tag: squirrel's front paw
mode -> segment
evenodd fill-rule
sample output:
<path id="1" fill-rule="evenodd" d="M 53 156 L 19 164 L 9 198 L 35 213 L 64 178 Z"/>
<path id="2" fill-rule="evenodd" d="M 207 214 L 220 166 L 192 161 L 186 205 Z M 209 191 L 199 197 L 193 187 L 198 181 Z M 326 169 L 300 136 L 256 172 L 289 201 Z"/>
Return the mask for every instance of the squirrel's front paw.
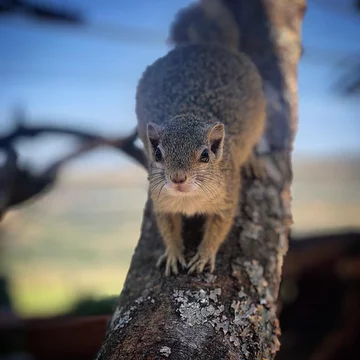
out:
<path id="1" fill-rule="evenodd" d="M 209 249 L 203 248 L 199 248 L 195 256 L 191 259 L 188 265 L 190 268 L 188 272 L 189 274 L 195 272 L 199 273 L 203 272 L 204 268 L 208 263 L 210 267 L 210 272 L 213 272 L 215 268 L 216 251 Z"/>
<path id="2" fill-rule="evenodd" d="M 163 255 L 160 256 L 157 262 L 157 267 L 160 267 L 163 262 L 166 261 L 166 266 L 165 275 L 168 276 L 173 272 L 175 275 L 178 274 L 178 263 L 180 263 L 183 268 L 186 268 L 186 262 L 181 249 L 175 249 L 167 248 Z"/>

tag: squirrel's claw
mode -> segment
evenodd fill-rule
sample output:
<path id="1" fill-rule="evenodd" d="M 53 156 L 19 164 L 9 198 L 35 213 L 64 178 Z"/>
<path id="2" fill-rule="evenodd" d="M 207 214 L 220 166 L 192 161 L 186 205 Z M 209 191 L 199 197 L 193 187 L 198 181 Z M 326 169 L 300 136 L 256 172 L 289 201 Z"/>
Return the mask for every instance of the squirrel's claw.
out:
<path id="1" fill-rule="evenodd" d="M 186 263 L 183 255 L 182 252 L 178 252 L 178 251 L 174 252 L 170 251 L 167 249 L 164 254 L 161 255 L 158 260 L 156 266 L 159 268 L 166 259 L 166 264 L 165 275 L 170 277 L 172 271 L 176 276 L 178 273 L 178 262 L 181 264 L 182 268 L 186 268 Z"/>
<path id="2" fill-rule="evenodd" d="M 190 261 L 188 265 L 190 268 L 188 272 L 188 274 L 194 273 L 195 272 L 199 273 L 203 272 L 204 269 L 207 264 L 211 265 L 210 266 L 210 273 L 212 273 L 215 269 L 215 255 L 211 253 L 205 252 L 197 252 L 197 253 Z"/>

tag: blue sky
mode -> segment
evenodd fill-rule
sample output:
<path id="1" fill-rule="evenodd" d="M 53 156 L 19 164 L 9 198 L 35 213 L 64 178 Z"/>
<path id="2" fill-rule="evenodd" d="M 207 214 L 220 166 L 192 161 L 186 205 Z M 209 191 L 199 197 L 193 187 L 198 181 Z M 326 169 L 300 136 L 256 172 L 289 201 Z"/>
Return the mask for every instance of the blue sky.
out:
<path id="1" fill-rule="evenodd" d="M 134 109 L 135 103 L 134 95 L 137 82 L 145 67 L 168 50 L 165 42 L 169 25 L 178 9 L 191 1 L 145 0 L 121 1 L 110 0 L 96 1 L 83 0 L 69 1 L 54 0 L 48 3 L 74 7 L 84 11 L 86 18 L 95 26 L 93 32 L 61 26 L 44 25 L 16 16 L 0 16 L 0 131 L 5 131 L 11 127 L 11 109 L 18 104 L 23 104 L 27 111 L 29 123 L 61 123 L 96 131 L 104 135 L 127 134 L 134 126 L 136 121 Z M 358 37 L 360 33 L 360 17 L 344 11 L 337 11 L 335 7 L 322 7 L 320 1 L 310 1 L 303 27 L 303 40 L 306 53 L 299 66 L 299 84 L 300 110 L 299 129 L 295 145 L 295 156 L 311 155 L 355 154 L 360 155 L 360 120 L 360 100 L 345 99 L 330 90 L 336 78 L 335 67 L 344 56 L 360 53 Z M 62 140 L 49 142 L 45 140 L 36 145 L 27 142 L 21 146 L 21 153 L 26 161 L 35 158 L 40 164 L 69 151 L 71 142 Z M 112 152 L 100 152 L 95 155 L 88 156 L 86 160 L 115 164 L 124 162 Z M 130 39 L 121 27 L 134 27 L 146 29 L 147 39 Z M 119 29 L 110 34 L 103 25 Z"/>

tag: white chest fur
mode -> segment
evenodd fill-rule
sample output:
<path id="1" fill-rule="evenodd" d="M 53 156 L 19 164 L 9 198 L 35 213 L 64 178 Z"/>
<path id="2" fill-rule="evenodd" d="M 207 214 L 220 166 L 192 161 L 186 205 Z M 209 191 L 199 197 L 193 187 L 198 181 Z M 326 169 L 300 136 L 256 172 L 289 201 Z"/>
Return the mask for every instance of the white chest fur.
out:
<path id="1" fill-rule="evenodd" d="M 157 199 L 156 204 L 157 210 L 161 212 L 172 213 L 180 213 L 184 215 L 191 216 L 198 214 L 214 214 L 220 212 L 219 203 L 219 199 L 212 199 L 206 198 L 202 196 L 196 196 L 193 194 L 186 195 L 180 194 L 179 196 L 167 195 L 161 197 L 161 199 Z"/>

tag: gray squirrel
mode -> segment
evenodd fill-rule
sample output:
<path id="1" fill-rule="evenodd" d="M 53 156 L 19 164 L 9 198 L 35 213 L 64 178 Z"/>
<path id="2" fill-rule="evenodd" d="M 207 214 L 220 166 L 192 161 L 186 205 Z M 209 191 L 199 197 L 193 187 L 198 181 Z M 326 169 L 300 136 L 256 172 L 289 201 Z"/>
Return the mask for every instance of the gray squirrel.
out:
<path id="1" fill-rule="evenodd" d="M 137 132 L 144 145 L 149 164 L 149 189 L 158 228 L 166 249 L 156 265 L 166 262 L 165 275 L 177 274 L 179 264 L 184 268 L 189 267 L 189 273 L 196 272 L 201 273 L 208 264 L 211 272 L 215 269 L 216 254 L 230 231 L 237 211 L 241 182 L 241 168 L 251 161 L 254 147 L 259 141 L 264 130 L 266 114 L 261 78 L 255 66 L 247 56 L 237 50 L 239 39 L 238 27 L 230 12 L 220 0 L 204 0 L 180 11 L 171 27 L 170 40 L 175 44 L 175 48 L 146 68 L 139 82 L 136 95 Z M 184 247 L 181 233 L 183 216 L 190 217 L 197 214 L 205 215 L 204 235 L 195 255 L 188 263 L 184 256 Z"/>

